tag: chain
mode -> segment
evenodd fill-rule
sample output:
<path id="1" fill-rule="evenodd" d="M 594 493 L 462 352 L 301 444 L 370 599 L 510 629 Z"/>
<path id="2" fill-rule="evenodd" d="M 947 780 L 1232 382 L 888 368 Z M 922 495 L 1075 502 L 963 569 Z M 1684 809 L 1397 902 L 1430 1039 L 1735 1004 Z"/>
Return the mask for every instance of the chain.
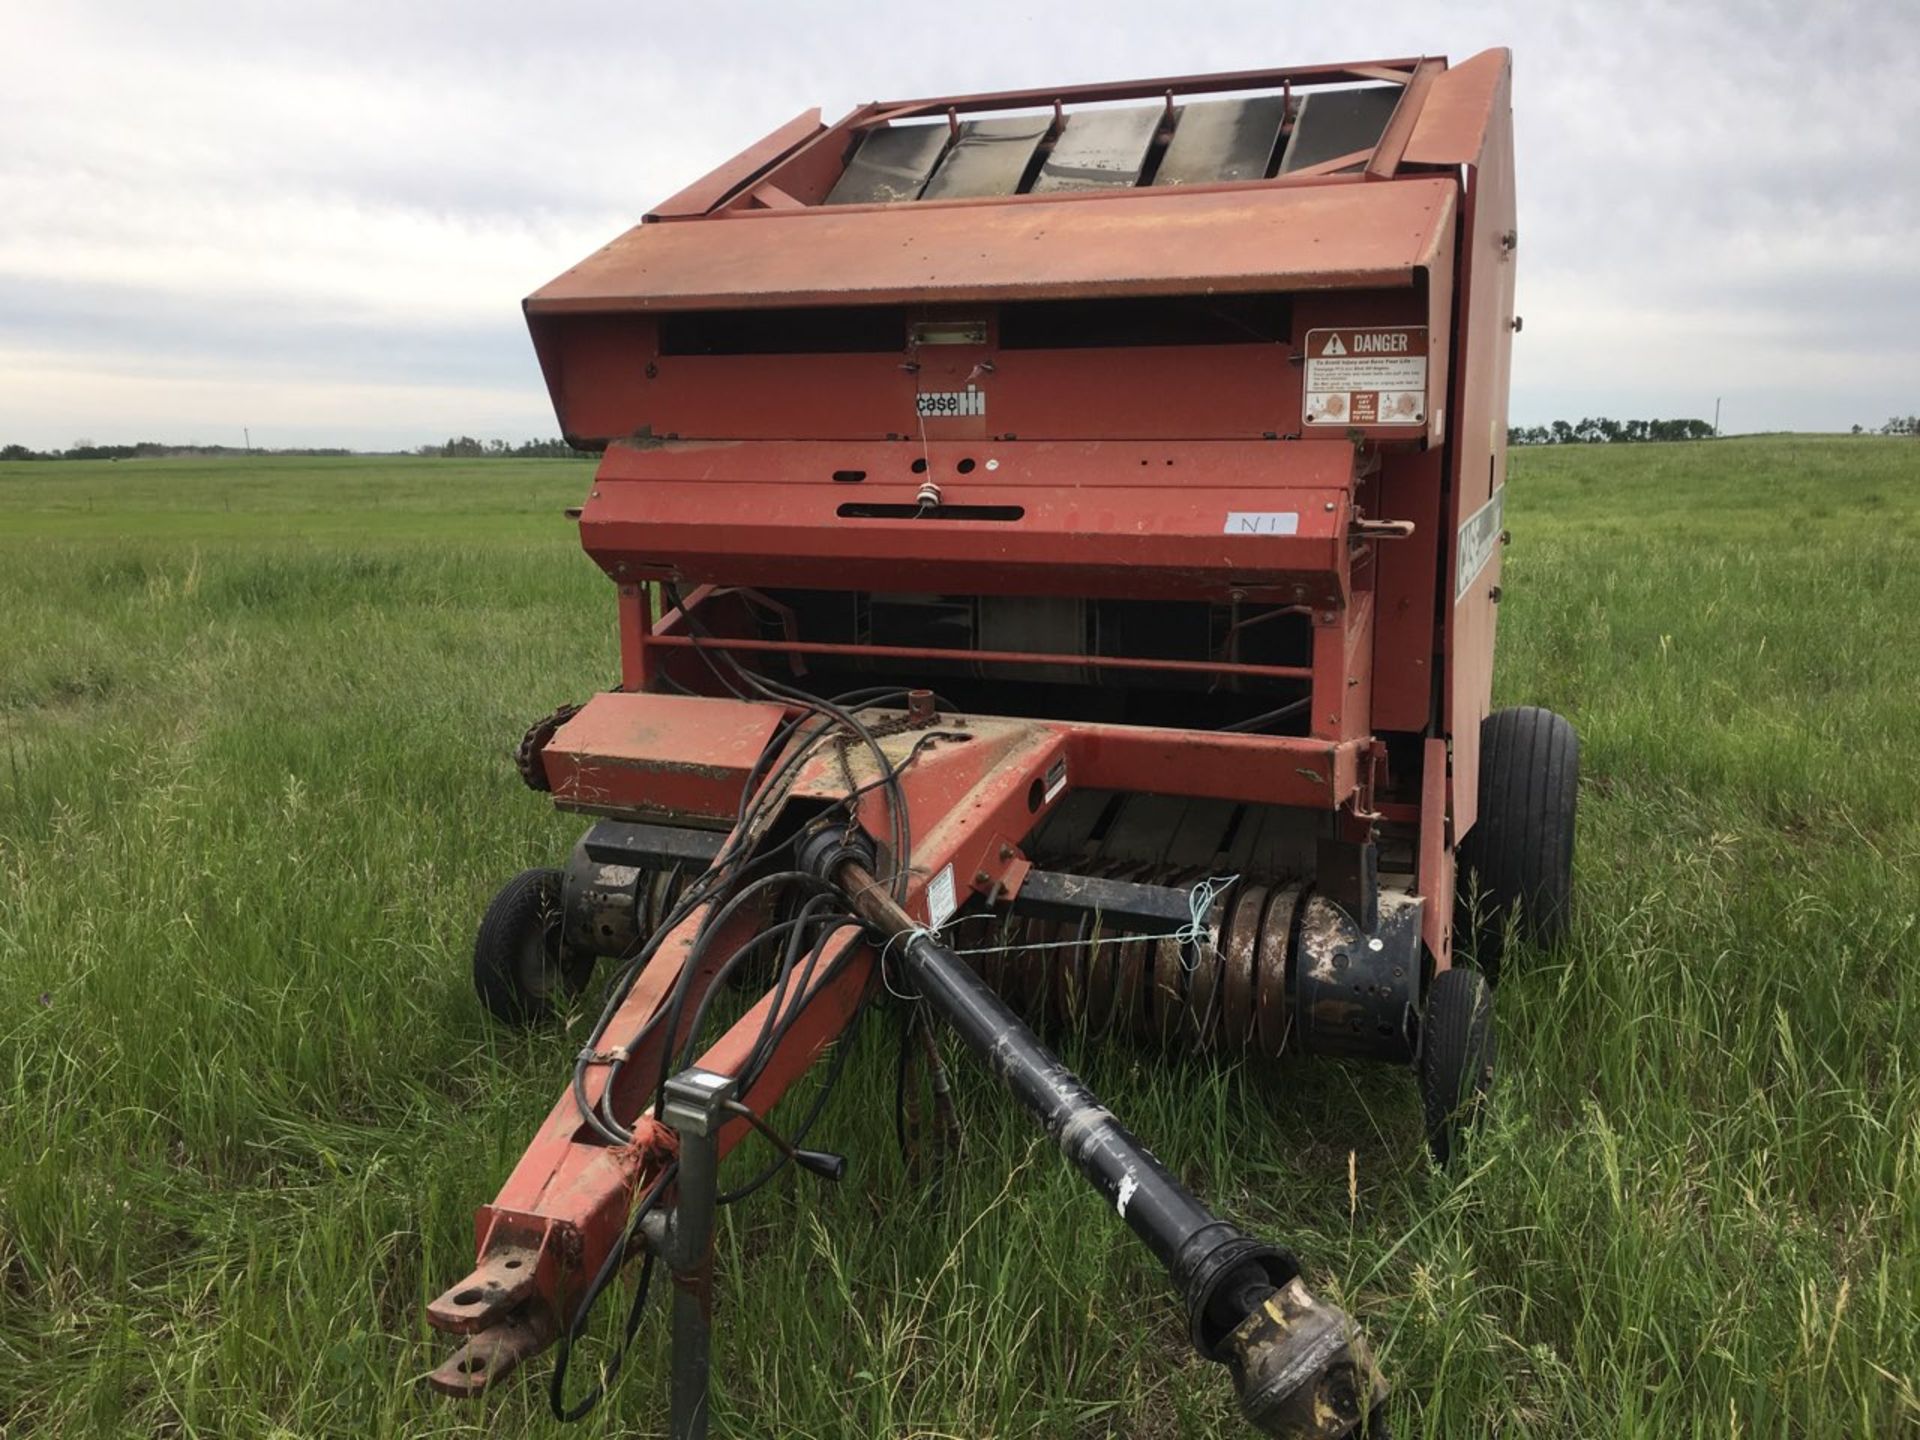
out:
<path id="1" fill-rule="evenodd" d="M 544 793 L 551 789 L 541 761 L 541 753 L 559 729 L 581 710 L 582 705 L 562 704 L 530 727 L 520 741 L 515 753 L 515 764 L 523 781 L 530 789 Z"/>

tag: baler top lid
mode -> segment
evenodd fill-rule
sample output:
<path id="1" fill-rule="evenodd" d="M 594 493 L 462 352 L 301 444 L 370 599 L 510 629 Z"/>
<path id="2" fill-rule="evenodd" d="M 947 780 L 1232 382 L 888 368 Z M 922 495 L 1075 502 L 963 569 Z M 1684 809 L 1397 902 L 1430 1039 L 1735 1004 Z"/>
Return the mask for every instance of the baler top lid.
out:
<path id="1" fill-rule="evenodd" d="M 1391 61 L 864 105 L 833 127 L 805 114 L 656 209 L 639 225 L 529 298 L 530 314 L 729 309 L 906 302 L 1393 287 L 1409 284 L 1440 255 L 1455 219 L 1455 167 L 1475 163 L 1491 105 L 1503 89 L 1508 54 L 1490 50 L 1449 71 L 1442 60 Z M 1263 89 L 1279 92 L 1175 103 L 1177 96 Z"/>
<path id="2" fill-rule="evenodd" d="M 822 209 L 797 236 L 789 226 L 746 222 L 724 227 L 650 225 L 636 228 L 528 300 L 529 312 L 660 311 L 965 300 L 1230 293 L 1407 285 L 1435 257 L 1453 222 L 1455 186 L 1450 180 L 1431 178 L 1404 185 L 1314 190 L 1143 196 L 1123 208 L 1072 203 L 955 210 L 903 206 L 855 213 Z"/>

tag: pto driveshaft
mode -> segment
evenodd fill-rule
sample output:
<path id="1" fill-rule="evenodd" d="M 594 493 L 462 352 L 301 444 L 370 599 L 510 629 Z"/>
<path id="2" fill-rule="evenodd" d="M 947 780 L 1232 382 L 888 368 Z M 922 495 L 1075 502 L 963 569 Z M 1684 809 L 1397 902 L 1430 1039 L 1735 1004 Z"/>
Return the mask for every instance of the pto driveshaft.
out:
<path id="1" fill-rule="evenodd" d="M 1385 1433 L 1376 1419 L 1387 1393 L 1363 1339 L 1344 1312 L 1313 1297 L 1301 1281 L 1294 1258 L 1215 1216 L 1150 1154 L 958 955 L 921 927 L 887 895 L 862 858 L 841 849 L 826 857 L 826 866 L 861 918 L 883 937 L 885 964 L 898 961 L 903 979 L 1042 1123 L 1061 1148 L 1161 1262 L 1188 1310 L 1192 1343 L 1202 1356 L 1230 1367 L 1243 1414 L 1264 1433 L 1301 1440 Z"/>

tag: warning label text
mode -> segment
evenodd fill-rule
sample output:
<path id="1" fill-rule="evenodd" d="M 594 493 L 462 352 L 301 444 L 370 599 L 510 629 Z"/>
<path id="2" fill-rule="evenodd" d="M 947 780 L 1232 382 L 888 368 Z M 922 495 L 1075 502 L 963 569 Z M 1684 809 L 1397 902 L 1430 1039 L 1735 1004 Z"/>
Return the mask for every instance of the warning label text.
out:
<path id="1" fill-rule="evenodd" d="M 1428 331 L 1425 327 L 1358 327 L 1309 330 L 1306 337 L 1303 418 L 1307 425 L 1336 426 L 1425 425 L 1427 416 Z"/>

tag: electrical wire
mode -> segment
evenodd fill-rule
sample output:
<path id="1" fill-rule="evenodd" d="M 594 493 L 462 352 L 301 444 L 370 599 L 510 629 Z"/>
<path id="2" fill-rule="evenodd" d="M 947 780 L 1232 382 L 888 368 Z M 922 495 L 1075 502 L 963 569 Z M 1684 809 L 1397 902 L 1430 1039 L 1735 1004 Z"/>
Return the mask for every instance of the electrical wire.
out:
<path id="1" fill-rule="evenodd" d="M 859 800 L 876 789 L 884 794 L 893 869 L 888 881 L 896 899 L 904 899 L 912 831 L 899 776 L 939 734 L 922 736 L 897 766 L 857 712 L 907 695 L 898 687 L 875 687 L 830 698 L 817 697 L 746 670 L 730 654 L 699 644 L 708 635 L 671 585 L 662 590 L 681 613 L 694 649 L 724 691 L 744 700 L 753 694 L 800 711 L 779 725 L 746 777 L 733 831 L 707 870 L 683 890 L 665 920 L 622 961 L 605 1003 L 574 1065 L 572 1091 L 583 1120 L 609 1144 L 631 1144 L 634 1133 L 613 1114 L 613 1101 L 625 1064 L 662 1026 L 661 1068 L 649 1107 L 660 1115 L 690 992 L 714 938 L 752 901 L 774 891 L 806 893 L 797 915 L 755 933 L 715 966 L 686 1026 L 679 1061 L 691 1064 L 713 999 L 738 967 L 766 945 L 782 939 L 781 959 L 765 1020 L 736 1077 L 742 1092 L 751 1087 L 814 999 L 853 960 L 857 947 L 845 946 L 816 984 L 814 976 L 835 933 L 861 923 L 844 906 L 844 897 L 823 879 L 801 870 L 770 868 L 782 852 L 797 844 L 804 830 L 756 856 L 752 848 L 801 767 L 837 734 L 850 735 L 871 753 L 880 777 L 835 802 L 851 827 Z M 564 1422 L 582 1418 L 598 1404 L 619 1372 L 648 1301 L 656 1256 L 646 1253 L 619 1348 L 591 1391 L 577 1403 L 566 1403 L 564 1385 L 573 1349 L 601 1296 L 621 1268 L 647 1215 L 658 1206 L 679 1167 L 670 1163 L 636 1206 L 619 1243 L 610 1249 L 562 1335 L 549 1393 L 551 1411 Z M 665 941 L 697 913 L 701 916 L 670 993 L 628 1041 L 607 1052 L 601 1046 L 637 980 Z M 797 1146 L 817 1121 L 843 1072 L 869 1003 L 864 997 L 853 1013 L 816 1095 L 788 1142 Z M 717 1197 L 721 1204 L 737 1203 L 767 1184 L 790 1160 L 784 1151 L 753 1179 Z M 590 1064 L 605 1062 L 608 1068 L 597 1104 L 589 1099 L 585 1082 Z"/>
<path id="2" fill-rule="evenodd" d="M 643 1315 L 650 1290 L 656 1258 L 651 1250 L 647 1250 L 618 1349 L 588 1394 L 573 1406 L 565 1403 L 565 1381 L 575 1345 L 583 1332 L 594 1306 L 623 1263 L 632 1242 L 678 1172 L 677 1160 L 665 1168 L 634 1210 L 619 1242 L 609 1251 L 559 1339 L 555 1366 L 549 1382 L 549 1406 L 554 1417 L 569 1424 L 584 1417 L 598 1405 L 620 1372 Z"/>
<path id="3" fill-rule="evenodd" d="M 756 807 L 771 791 L 780 792 L 785 777 L 808 758 L 817 742 L 825 738 L 825 728 L 786 755 L 779 767 L 769 776 L 766 768 L 776 755 L 781 755 L 804 716 L 783 723 L 748 773 L 733 835 L 708 870 L 683 892 L 673 910 L 635 954 L 626 958 L 576 1064 L 573 1092 L 584 1121 L 611 1143 L 626 1143 L 632 1136 L 606 1109 L 612 1094 L 611 1078 L 603 1090 L 600 1110 L 588 1103 L 585 1087 L 586 1068 L 598 1055 L 607 1030 L 640 973 L 665 939 L 727 883 L 741 857 L 735 853 L 755 829 Z M 833 704 L 858 710 L 907 696 L 904 688 L 877 687 L 834 698 Z M 642 1043 L 660 1018 L 658 1011 L 622 1050 L 629 1052 Z M 848 804 L 874 786 L 867 786 L 841 802 Z M 798 843 L 796 834 L 786 844 Z"/>
<path id="4" fill-rule="evenodd" d="M 823 1111 L 846 1066 L 862 1023 L 869 1007 L 861 1005 L 837 1043 L 838 1047 L 806 1114 L 787 1134 L 788 1143 L 795 1149 L 802 1147 L 812 1127 Z M 747 1183 L 719 1195 L 718 1204 L 729 1205 L 747 1198 L 773 1179 L 792 1161 L 787 1152 L 778 1152 L 767 1167 Z"/>

